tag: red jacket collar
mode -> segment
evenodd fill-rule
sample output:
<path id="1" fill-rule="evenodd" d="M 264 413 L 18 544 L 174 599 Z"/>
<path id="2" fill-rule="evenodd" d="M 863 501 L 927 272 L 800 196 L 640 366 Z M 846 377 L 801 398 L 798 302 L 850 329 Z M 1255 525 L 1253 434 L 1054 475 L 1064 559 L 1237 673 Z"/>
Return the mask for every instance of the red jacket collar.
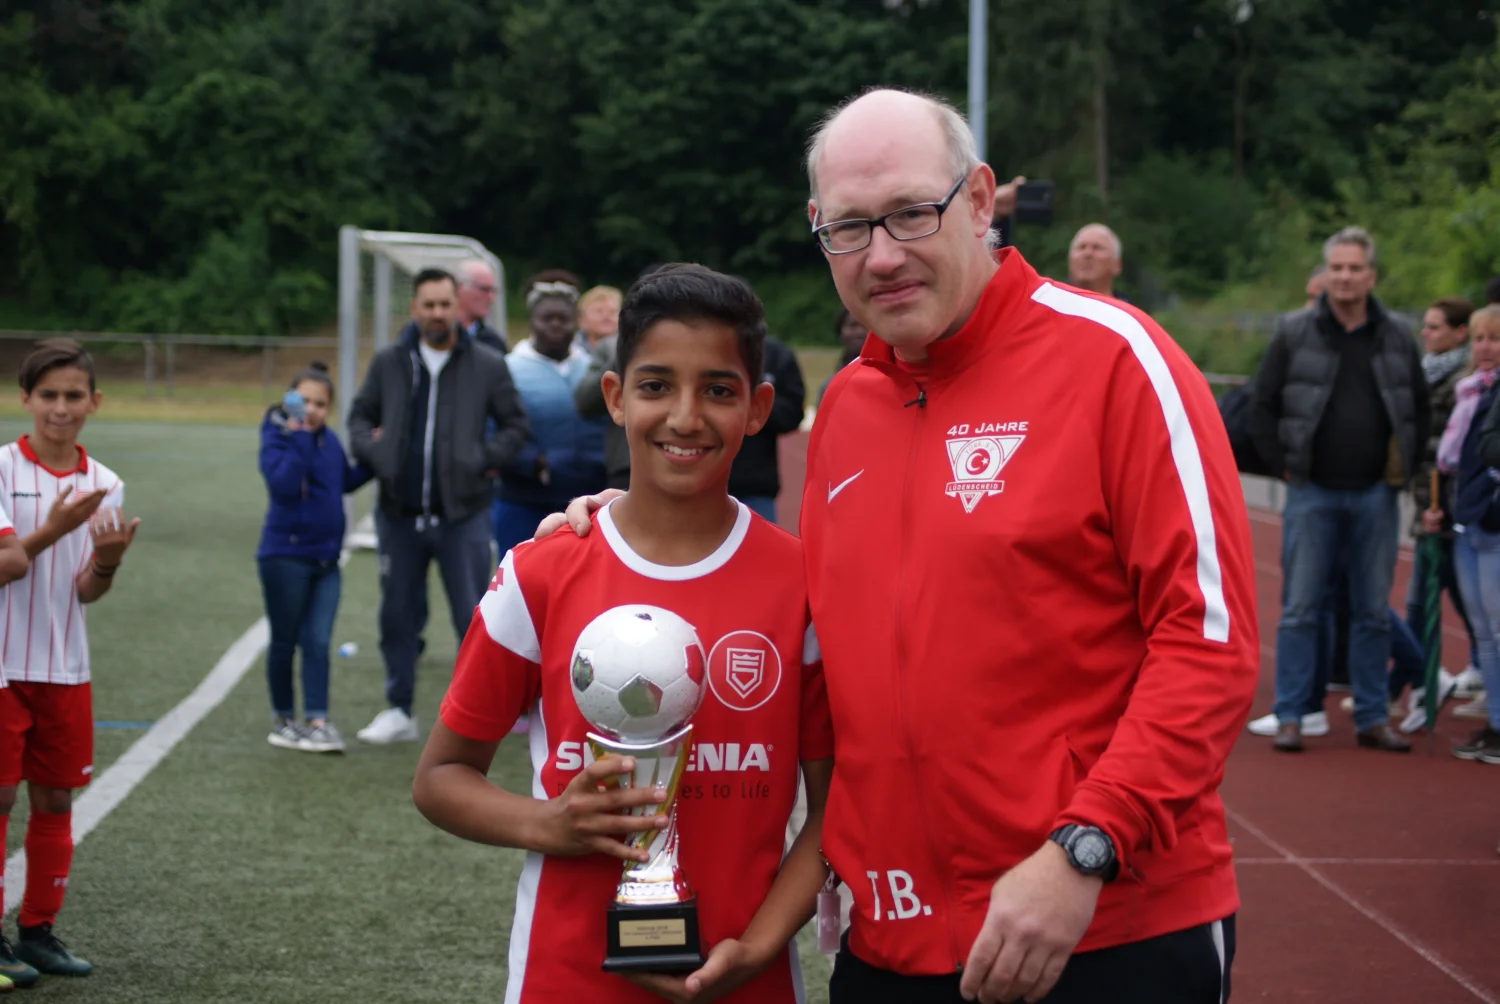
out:
<path id="1" fill-rule="evenodd" d="M 17 442 L 18 447 L 25 458 L 56 477 L 62 477 L 74 474 L 86 474 L 88 470 L 88 460 L 86 452 L 81 444 L 75 444 L 75 448 L 78 452 L 78 463 L 74 469 L 65 471 L 57 471 L 42 464 L 36 454 L 29 441 L 29 435 L 22 435 Z"/>
<path id="2" fill-rule="evenodd" d="M 1040 282 L 1039 276 L 1017 249 L 1009 246 L 996 254 L 999 267 L 987 283 L 972 313 L 955 335 L 930 344 L 925 366 L 932 380 L 952 376 L 995 346 L 1000 336 L 999 320 L 1013 314 L 1020 303 L 1027 298 Z M 861 360 L 883 367 L 899 367 L 892 348 L 873 331 L 861 351 Z"/>

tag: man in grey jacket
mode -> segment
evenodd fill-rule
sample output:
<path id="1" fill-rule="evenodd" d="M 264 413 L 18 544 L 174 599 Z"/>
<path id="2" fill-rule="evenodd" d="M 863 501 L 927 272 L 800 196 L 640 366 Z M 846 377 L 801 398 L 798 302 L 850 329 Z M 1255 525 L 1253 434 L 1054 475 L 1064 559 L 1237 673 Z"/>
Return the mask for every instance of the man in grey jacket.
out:
<path id="1" fill-rule="evenodd" d="M 1326 289 L 1312 306 L 1282 318 L 1256 375 L 1251 425 L 1258 453 L 1289 483 L 1283 521 L 1283 608 L 1276 641 L 1276 749 L 1291 753 L 1302 749 L 1301 719 L 1312 690 L 1319 642 L 1319 623 L 1337 568 L 1347 572 L 1350 615 L 1349 665 L 1358 746 L 1407 753 L 1412 745 L 1389 726 L 1385 687 L 1390 648 L 1388 611 L 1398 540 L 1398 492 L 1409 482 L 1421 459 L 1431 420 L 1429 393 L 1416 344 L 1408 329 L 1371 294 L 1376 281 L 1374 242 L 1363 229 L 1349 226 L 1325 243 Z"/>
<path id="2" fill-rule="evenodd" d="M 456 284 L 451 273 L 427 268 L 414 277 L 411 317 L 396 343 L 375 356 L 350 410 L 349 431 L 353 456 L 375 472 L 380 484 L 376 522 L 380 567 L 380 647 L 385 666 L 387 707 L 357 737 L 372 744 L 419 739 L 412 706 L 420 633 L 426 620 L 428 568 L 434 559 L 438 562 L 456 635 L 462 638 L 493 571 L 488 508 L 497 472 L 515 456 L 528 436 L 527 418 L 503 357 L 456 326 Z"/>

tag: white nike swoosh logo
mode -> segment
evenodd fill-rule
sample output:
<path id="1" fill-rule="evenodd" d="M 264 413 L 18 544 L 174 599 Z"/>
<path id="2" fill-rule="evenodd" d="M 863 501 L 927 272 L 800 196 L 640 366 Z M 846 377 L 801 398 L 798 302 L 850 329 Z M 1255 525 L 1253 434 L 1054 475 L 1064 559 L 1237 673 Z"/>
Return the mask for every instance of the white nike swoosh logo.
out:
<path id="1" fill-rule="evenodd" d="M 829 489 L 827 501 L 831 503 L 835 497 L 845 489 L 850 484 L 864 473 L 863 468 L 861 470 L 844 481 L 837 486 Z"/>

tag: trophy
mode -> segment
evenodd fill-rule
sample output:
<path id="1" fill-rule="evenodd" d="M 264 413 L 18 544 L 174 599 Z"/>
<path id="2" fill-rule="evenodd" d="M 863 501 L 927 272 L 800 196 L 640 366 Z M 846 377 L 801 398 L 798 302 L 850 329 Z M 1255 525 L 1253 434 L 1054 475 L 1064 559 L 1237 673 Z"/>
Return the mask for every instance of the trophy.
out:
<path id="1" fill-rule="evenodd" d="M 610 754 L 635 758 L 634 772 L 610 778 L 610 786 L 633 788 L 663 786 L 665 793 L 659 806 L 641 806 L 627 811 L 646 820 L 663 811 L 670 821 L 664 829 L 647 829 L 633 835 L 626 844 L 649 854 L 647 862 L 628 861 L 607 914 L 607 949 L 602 968 L 607 971 L 691 972 L 703 964 L 694 894 L 679 865 L 676 799 L 691 745 L 692 727 L 690 720 L 701 704 L 706 686 L 704 650 L 692 625 L 670 611 L 644 604 L 614 607 L 592 620 L 577 639 L 571 662 L 571 685 L 579 710 L 594 730 L 586 734 L 595 760 Z"/>

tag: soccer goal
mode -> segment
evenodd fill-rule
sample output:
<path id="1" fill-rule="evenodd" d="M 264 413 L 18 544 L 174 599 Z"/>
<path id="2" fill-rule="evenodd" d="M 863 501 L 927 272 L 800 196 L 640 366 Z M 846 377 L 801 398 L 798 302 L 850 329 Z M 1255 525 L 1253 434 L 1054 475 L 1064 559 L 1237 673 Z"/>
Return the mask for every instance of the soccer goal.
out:
<path id="1" fill-rule="evenodd" d="M 497 294 L 487 320 L 502 336 L 506 336 L 505 277 L 502 261 L 475 238 L 457 235 L 362 230 L 347 224 L 339 232 L 339 293 L 338 384 L 340 428 L 347 438 L 349 410 L 371 356 L 391 343 L 392 333 L 405 323 L 411 279 L 423 268 L 436 267 L 453 271 L 462 260 L 479 259 L 488 263 L 496 276 Z M 349 530 L 346 534 L 345 548 L 373 549 L 376 545 L 373 511 L 376 488 L 364 488 L 346 503 Z"/>

